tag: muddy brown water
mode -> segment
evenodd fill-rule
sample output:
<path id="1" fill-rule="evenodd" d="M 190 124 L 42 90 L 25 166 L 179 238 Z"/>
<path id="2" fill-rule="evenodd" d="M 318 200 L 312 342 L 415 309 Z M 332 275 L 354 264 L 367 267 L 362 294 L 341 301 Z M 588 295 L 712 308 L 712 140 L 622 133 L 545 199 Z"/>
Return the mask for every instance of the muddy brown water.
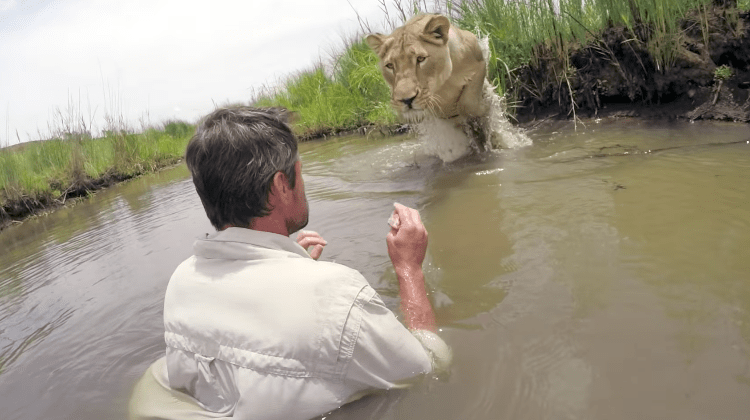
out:
<path id="1" fill-rule="evenodd" d="M 442 334 L 455 351 L 454 364 L 448 377 L 427 379 L 408 391 L 387 392 L 364 399 L 324 417 L 331 419 L 741 419 L 750 418 L 750 143 L 750 131 L 746 125 L 605 120 L 588 122 L 574 131 L 571 123 L 549 123 L 528 132 L 535 145 L 523 149 L 498 151 L 446 164 L 421 154 L 417 142 L 405 136 L 384 139 L 342 138 L 300 146 L 311 213 L 310 229 L 318 230 L 329 241 L 323 258 L 358 268 L 393 308 L 397 308 L 397 284 L 385 250 L 386 222 L 394 201 L 419 208 L 431 236 L 425 269 Z M 129 391 L 146 366 L 164 353 L 161 317 L 164 291 L 173 268 L 190 254 L 193 239 L 211 231 L 183 166 L 99 192 L 86 202 L 0 232 L 0 419 L 124 419 Z"/>

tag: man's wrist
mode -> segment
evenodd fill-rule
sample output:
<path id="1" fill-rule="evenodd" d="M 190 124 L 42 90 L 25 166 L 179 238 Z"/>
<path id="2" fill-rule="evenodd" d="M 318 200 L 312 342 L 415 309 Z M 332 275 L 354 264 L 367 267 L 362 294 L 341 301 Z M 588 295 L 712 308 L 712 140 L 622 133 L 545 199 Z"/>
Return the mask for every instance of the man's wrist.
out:
<path id="1" fill-rule="evenodd" d="M 423 273 L 421 265 L 411 264 L 413 265 L 406 265 L 394 266 L 394 269 L 399 282 L 410 282 L 416 280 L 423 280 Z"/>

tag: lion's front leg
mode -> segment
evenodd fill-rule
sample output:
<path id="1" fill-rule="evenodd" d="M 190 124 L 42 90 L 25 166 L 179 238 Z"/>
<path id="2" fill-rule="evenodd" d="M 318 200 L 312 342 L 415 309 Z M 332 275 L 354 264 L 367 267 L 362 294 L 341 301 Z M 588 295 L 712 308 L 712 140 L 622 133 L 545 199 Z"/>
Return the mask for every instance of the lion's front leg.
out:
<path id="1" fill-rule="evenodd" d="M 471 140 L 471 147 L 477 152 L 482 152 L 493 149 L 490 139 L 490 134 L 488 130 L 487 120 L 487 116 L 480 116 L 478 117 L 468 117 L 463 125 L 463 129 L 468 138 Z"/>
<path id="2" fill-rule="evenodd" d="M 475 67 L 471 75 L 465 78 L 465 84 L 460 97 L 458 101 L 457 106 L 461 114 L 470 117 L 479 117 L 488 115 L 490 110 L 489 105 L 484 99 L 484 90 L 486 70 L 482 62 L 481 66 Z"/>

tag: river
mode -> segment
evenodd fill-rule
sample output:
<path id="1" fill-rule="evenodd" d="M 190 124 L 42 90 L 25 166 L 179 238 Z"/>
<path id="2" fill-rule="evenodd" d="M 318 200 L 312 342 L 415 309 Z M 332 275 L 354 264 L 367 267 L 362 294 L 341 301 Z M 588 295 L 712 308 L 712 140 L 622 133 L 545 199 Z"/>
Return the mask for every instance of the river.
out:
<path id="1" fill-rule="evenodd" d="M 425 272 L 441 333 L 455 353 L 450 375 L 425 380 L 410 390 L 371 396 L 328 415 L 326 419 L 680 419 L 747 419 L 750 413 L 750 131 L 746 125 L 712 122 L 665 122 L 605 119 L 585 121 L 574 130 L 571 122 L 548 122 L 528 131 L 534 145 L 514 150 L 499 150 L 445 164 L 422 153 L 418 141 L 408 136 L 381 138 L 346 137 L 301 144 L 301 157 L 311 214 L 308 228 L 319 232 L 329 241 L 322 258 L 359 269 L 393 309 L 398 307 L 398 285 L 387 256 L 385 237 L 393 201 L 419 208 L 430 236 Z M 130 389 L 149 364 L 164 353 L 162 310 L 164 292 L 173 268 L 190 255 L 193 240 L 212 230 L 183 165 L 99 192 L 86 201 L 0 231 L 0 419 L 124 419 Z"/>

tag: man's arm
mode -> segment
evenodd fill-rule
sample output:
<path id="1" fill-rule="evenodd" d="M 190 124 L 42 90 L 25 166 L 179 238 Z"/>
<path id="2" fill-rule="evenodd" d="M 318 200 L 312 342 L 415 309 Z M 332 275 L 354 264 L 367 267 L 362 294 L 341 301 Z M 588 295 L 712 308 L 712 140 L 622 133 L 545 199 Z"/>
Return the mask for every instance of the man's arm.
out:
<path id="1" fill-rule="evenodd" d="M 386 238 L 389 256 L 393 264 L 399 283 L 402 311 L 408 332 L 377 295 L 361 306 L 362 313 L 357 342 L 347 374 L 348 379 L 369 387 L 385 388 L 408 386 L 418 374 L 433 372 L 444 372 L 448 370 L 452 359 L 452 352 L 445 342 L 435 333 L 436 327 L 434 312 L 426 294 L 422 264 L 425 257 L 427 244 L 427 232 L 417 211 L 396 203 L 394 212 L 389 222 L 391 229 Z"/>
<path id="2" fill-rule="evenodd" d="M 435 318 L 432 306 L 427 297 L 424 276 L 422 269 L 422 263 L 425 257 L 428 239 L 428 235 L 417 210 L 395 203 L 395 210 L 391 220 L 391 229 L 386 238 L 389 256 L 393 264 L 399 284 L 401 303 L 401 310 L 405 318 L 405 323 L 410 330 L 424 330 L 436 332 Z"/>

